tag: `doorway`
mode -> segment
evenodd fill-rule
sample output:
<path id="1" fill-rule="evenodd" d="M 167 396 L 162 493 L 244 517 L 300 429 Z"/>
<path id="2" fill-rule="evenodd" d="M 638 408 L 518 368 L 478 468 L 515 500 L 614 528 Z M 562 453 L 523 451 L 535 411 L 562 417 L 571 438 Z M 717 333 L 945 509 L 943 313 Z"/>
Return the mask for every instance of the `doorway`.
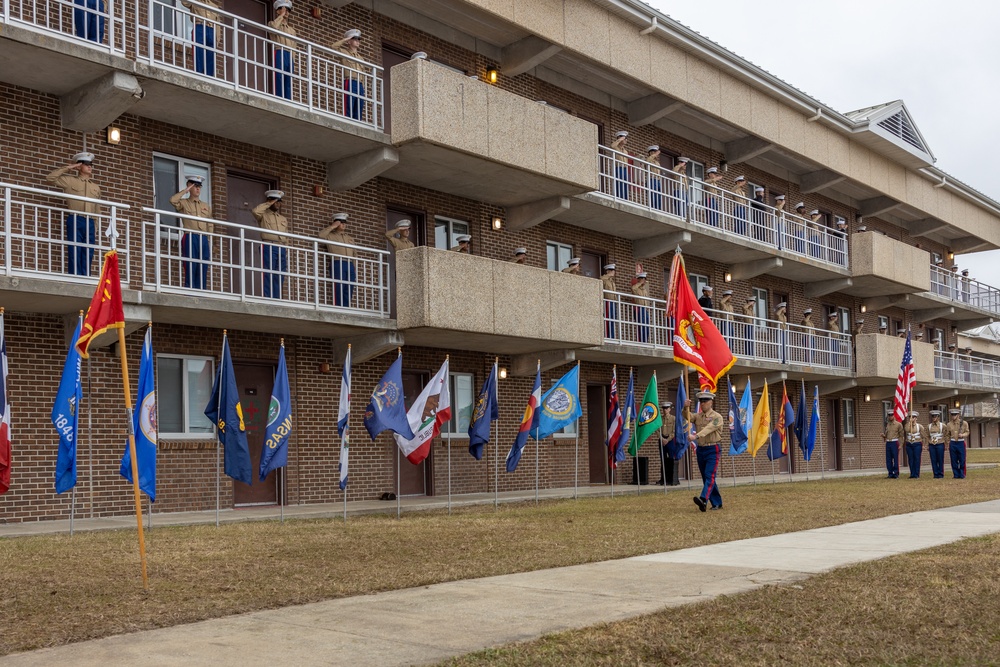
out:
<path id="1" fill-rule="evenodd" d="M 260 233 L 254 230 L 245 230 L 242 257 L 239 239 L 240 232 L 239 228 L 227 227 L 226 234 L 235 238 L 228 241 L 224 239 L 219 242 L 227 246 L 222 248 L 222 262 L 230 268 L 224 270 L 224 285 L 229 285 L 231 293 L 238 294 L 245 288 L 247 296 L 263 297 L 263 288 L 262 257 L 259 243 L 252 243 L 260 240 Z M 227 221 L 250 227 L 259 227 L 259 224 L 252 214 L 252 209 L 266 200 L 265 192 L 276 187 L 275 181 L 266 177 L 247 174 L 227 173 Z"/>
<path id="2" fill-rule="evenodd" d="M 399 476 L 399 496 L 412 496 L 433 495 L 432 481 L 431 476 L 433 453 L 433 443 L 428 457 L 418 465 L 414 465 L 402 456 L 393 439 L 393 474 Z M 411 405 L 418 396 L 429 378 L 429 374 L 415 371 L 402 371 L 402 379 L 405 405 Z"/>
<path id="3" fill-rule="evenodd" d="M 224 34 L 227 40 L 236 40 L 236 48 L 239 60 L 235 64 L 230 58 L 226 58 L 226 75 L 228 81 L 236 81 L 238 86 L 265 93 L 270 93 L 271 72 L 266 65 L 270 63 L 269 49 L 264 41 L 267 37 L 265 31 L 253 24 L 264 25 L 268 22 L 268 4 L 259 0 L 225 0 L 225 10 L 254 23 L 238 21 L 239 35 L 230 30 L 225 30 Z M 235 77 L 233 72 L 235 66 Z"/>
<path id="4" fill-rule="evenodd" d="M 608 481 L 609 451 L 605 440 L 608 428 L 607 417 L 605 410 L 607 403 L 607 393 L 611 389 L 605 385 L 588 385 L 586 389 L 588 411 L 587 416 L 589 463 L 589 484 L 606 484 Z"/>
<path id="5" fill-rule="evenodd" d="M 827 401 L 829 418 L 824 432 L 825 438 L 825 449 L 820 454 L 823 465 L 823 470 L 838 470 L 843 469 L 842 452 L 842 434 L 841 402 L 837 399 L 831 399 Z M 861 464 L 859 459 L 859 469 Z"/>
<path id="6" fill-rule="evenodd" d="M 274 505 L 278 502 L 277 487 L 277 471 L 272 471 L 262 483 L 257 480 L 274 379 L 275 367 L 270 364 L 234 364 L 234 373 L 236 377 L 243 414 L 251 462 L 251 472 L 254 483 L 249 485 L 233 480 L 233 494 L 234 506 Z"/>
<path id="7" fill-rule="evenodd" d="M 593 278 L 599 279 L 602 274 L 605 256 L 591 251 L 582 250 L 580 253 L 580 275 Z"/>
<path id="8" fill-rule="evenodd" d="M 382 52 L 382 62 L 384 82 L 383 83 L 383 99 L 384 105 L 383 109 L 384 127 L 384 131 L 387 135 L 391 133 L 391 68 L 396 65 L 409 61 L 410 55 L 404 55 L 400 50 L 383 45 Z"/>

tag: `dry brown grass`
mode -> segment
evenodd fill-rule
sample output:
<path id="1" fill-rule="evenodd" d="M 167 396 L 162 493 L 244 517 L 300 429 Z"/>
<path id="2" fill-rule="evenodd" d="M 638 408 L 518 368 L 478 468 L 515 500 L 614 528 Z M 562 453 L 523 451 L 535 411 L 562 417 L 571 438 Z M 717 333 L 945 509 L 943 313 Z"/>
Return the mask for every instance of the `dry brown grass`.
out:
<path id="1" fill-rule="evenodd" d="M 705 665 L 741 667 L 763 665 L 825 666 L 830 665 L 989 665 L 1000 661 L 1000 631 L 996 628 L 1000 612 L 1000 537 L 996 535 L 841 569 L 791 586 L 776 586 L 602 626 L 551 635 L 532 642 L 476 653 L 444 663 L 450 667 L 466 667 L 528 665 L 536 666 Z"/>
<path id="2" fill-rule="evenodd" d="M 991 448 L 987 449 L 973 448 L 967 449 L 967 463 L 1000 463 L 1000 448 Z M 946 467 L 948 467 L 947 457 L 946 459 Z"/>
<path id="3" fill-rule="evenodd" d="M 345 525 L 340 519 L 187 527 L 155 528 L 148 534 L 151 592 L 141 592 L 134 532 L 126 531 L 0 540 L 0 654 L 250 611 L 413 586 L 633 556 L 729 540 L 748 538 L 996 498 L 1000 469 L 974 471 L 968 480 L 891 480 L 859 478 L 724 489 L 725 512 L 699 514 L 688 492 L 610 498 L 505 506 L 495 515 L 491 507 L 466 509 L 455 514 L 429 513 L 405 515 L 401 521 L 381 516 L 352 517 Z"/>

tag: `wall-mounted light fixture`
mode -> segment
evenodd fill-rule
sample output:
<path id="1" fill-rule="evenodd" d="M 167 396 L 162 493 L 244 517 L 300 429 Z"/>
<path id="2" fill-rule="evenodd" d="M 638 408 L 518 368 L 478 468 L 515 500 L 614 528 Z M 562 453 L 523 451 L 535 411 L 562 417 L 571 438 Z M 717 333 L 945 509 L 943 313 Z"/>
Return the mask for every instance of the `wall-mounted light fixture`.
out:
<path id="1" fill-rule="evenodd" d="M 502 379 L 507 379 L 508 373 L 506 367 L 500 367 L 499 370 L 499 378 Z"/>
<path id="2" fill-rule="evenodd" d="M 107 133 L 106 137 L 107 143 L 112 145 L 116 145 L 120 144 L 121 140 L 121 131 L 119 127 L 113 126 L 109 126 L 107 129 Z"/>
<path id="3" fill-rule="evenodd" d="M 728 283 L 732 282 L 732 276 L 731 272 L 726 272 L 724 276 L 724 280 L 727 284 Z"/>
<path id="4" fill-rule="evenodd" d="M 498 80 L 499 70 L 497 66 L 491 64 L 486 70 L 486 81 L 491 84 L 495 84 Z"/>
<path id="5" fill-rule="evenodd" d="M 328 362 L 321 362 L 319 365 L 319 372 L 322 373 L 327 374 L 331 372 L 331 364 Z"/>
<path id="6" fill-rule="evenodd" d="M 949 248 L 947 253 L 947 257 L 949 261 L 954 261 L 955 255 L 955 253 Z"/>
<path id="7" fill-rule="evenodd" d="M 503 219 L 499 216 L 493 216 L 492 221 L 492 227 L 494 230 L 498 230 L 502 229 L 503 225 Z"/>
<path id="8" fill-rule="evenodd" d="M 871 400 L 871 395 L 868 393 L 867 392 L 864 396 L 865 403 L 866 402 L 870 402 Z"/>
<path id="9" fill-rule="evenodd" d="M 862 304 L 860 307 L 860 311 L 861 313 L 865 313 L 867 312 L 867 308 L 865 304 Z"/>

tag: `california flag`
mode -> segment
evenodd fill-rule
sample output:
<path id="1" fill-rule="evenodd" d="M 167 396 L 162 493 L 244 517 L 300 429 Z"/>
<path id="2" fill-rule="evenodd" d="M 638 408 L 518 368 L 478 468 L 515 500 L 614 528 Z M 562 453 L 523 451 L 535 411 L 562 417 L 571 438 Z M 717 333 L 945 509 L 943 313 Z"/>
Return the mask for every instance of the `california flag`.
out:
<path id="1" fill-rule="evenodd" d="M 432 439 L 440 433 L 441 425 L 451 419 L 450 396 L 448 383 L 449 373 L 449 363 L 447 359 L 438 372 L 425 387 L 407 412 L 408 421 L 415 438 L 408 440 L 395 433 L 394 437 L 401 451 L 412 464 L 419 464 L 429 455 Z"/>

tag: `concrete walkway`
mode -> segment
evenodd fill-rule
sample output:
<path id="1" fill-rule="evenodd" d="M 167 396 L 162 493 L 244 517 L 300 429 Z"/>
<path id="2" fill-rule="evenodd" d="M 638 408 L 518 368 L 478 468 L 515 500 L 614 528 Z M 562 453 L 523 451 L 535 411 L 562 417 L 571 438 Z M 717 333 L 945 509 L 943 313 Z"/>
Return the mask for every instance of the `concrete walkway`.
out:
<path id="1" fill-rule="evenodd" d="M 432 663 L 482 648 L 535 638 L 543 634 L 613 621 L 672 607 L 748 591 L 769 584 L 789 584 L 835 568 L 945 544 L 964 538 L 1000 532 L 1000 500 L 753 539 L 737 541 L 613 561 L 450 583 L 266 611 L 109 638 L 0 658 L 0 667 L 67 665 L 94 667 L 117 665 L 168 667 L 240 665 L 404 665 Z"/>

